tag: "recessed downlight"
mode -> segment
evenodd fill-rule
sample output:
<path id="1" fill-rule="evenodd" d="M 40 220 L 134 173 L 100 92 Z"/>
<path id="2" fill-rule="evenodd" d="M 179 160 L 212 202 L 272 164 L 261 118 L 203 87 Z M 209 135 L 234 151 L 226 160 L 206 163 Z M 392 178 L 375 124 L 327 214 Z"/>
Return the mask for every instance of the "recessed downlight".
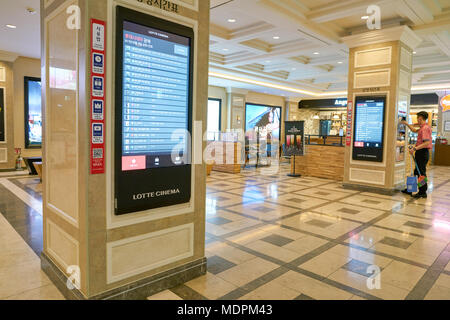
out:
<path id="1" fill-rule="evenodd" d="M 7 24 L 6 27 L 11 29 L 15 29 L 18 27 L 16 26 L 11 24 Z"/>
<path id="2" fill-rule="evenodd" d="M 225 48 L 224 47 L 223 51 L 229 51 L 229 49 Z"/>
<path id="3" fill-rule="evenodd" d="M 369 19 L 369 16 L 362 16 L 361 18 L 362 20 L 366 20 Z"/>
<path id="4" fill-rule="evenodd" d="M 414 56 L 416 54 L 418 53 L 415 51 L 413 51 Z"/>
<path id="5" fill-rule="evenodd" d="M 343 64 L 343 62 L 342 61 L 338 61 L 338 64 Z"/>
<path id="6" fill-rule="evenodd" d="M 274 41 L 275 40 L 279 40 L 281 38 L 278 36 L 273 36 Z"/>
<path id="7" fill-rule="evenodd" d="M 231 18 L 227 20 L 229 23 L 235 23 L 236 21 L 236 19 L 232 18 Z"/>
<path id="8" fill-rule="evenodd" d="M 315 55 L 319 55 L 321 53 L 317 52 L 312 53 Z"/>

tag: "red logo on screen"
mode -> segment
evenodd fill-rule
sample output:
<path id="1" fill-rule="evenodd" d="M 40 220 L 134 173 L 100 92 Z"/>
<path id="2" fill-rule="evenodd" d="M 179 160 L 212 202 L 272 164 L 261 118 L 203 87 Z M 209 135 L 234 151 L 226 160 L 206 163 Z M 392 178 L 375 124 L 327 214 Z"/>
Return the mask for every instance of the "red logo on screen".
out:
<path id="1" fill-rule="evenodd" d="M 355 142 L 355 147 L 364 147 L 364 142 Z"/>
<path id="2" fill-rule="evenodd" d="M 126 157 L 122 157 L 122 171 L 142 170 L 146 169 L 146 156 L 130 156 Z"/>

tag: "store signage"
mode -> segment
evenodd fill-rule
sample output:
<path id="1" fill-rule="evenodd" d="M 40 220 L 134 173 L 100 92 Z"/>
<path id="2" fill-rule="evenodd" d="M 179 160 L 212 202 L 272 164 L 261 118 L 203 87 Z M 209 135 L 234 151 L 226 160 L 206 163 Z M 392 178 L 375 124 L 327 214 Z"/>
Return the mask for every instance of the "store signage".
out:
<path id="1" fill-rule="evenodd" d="M 343 107 L 347 106 L 347 99 L 338 99 L 336 100 L 335 101 L 335 105 L 343 106 Z"/>
<path id="2" fill-rule="evenodd" d="M 178 13 L 178 5 L 170 1 L 166 0 L 136 0 L 140 3 L 144 3 L 150 6 L 159 8 L 159 9 L 170 12 Z"/>
<path id="3" fill-rule="evenodd" d="M 106 46 L 105 40 L 106 22 L 92 19 L 91 24 L 92 39 L 91 48 L 91 127 L 91 137 L 90 160 L 90 164 L 91 174 L 101 174 L 105 173 L 105 87 L 106 71 L 105 64 L 106 54 L 105 50 Z"/>
<path id="4" fill-rule="evenodd" d="M 448 96 L 444 96 L 441 100 L 441 106 L 443 110 L 443 112 L 445 112 L 450 111 L 450 95 L 446 95 Z"/>
<path id="5" fill-rule="evenodd" d="M 347 105 L 347 128 L 346 145 L 350 147 L 351 146 L 352 136 L 352 125 L 353 107 L 353 102 L 351 101 L 349 101 Z"/>
<path id="6" fill-rule="evenodd" d="M 5 99 L 4 90 L 3 88 L 0 88 L 0 142 L 5 142 L 6 137 L 5 130 L 5 107 L 4 103 Z"/>

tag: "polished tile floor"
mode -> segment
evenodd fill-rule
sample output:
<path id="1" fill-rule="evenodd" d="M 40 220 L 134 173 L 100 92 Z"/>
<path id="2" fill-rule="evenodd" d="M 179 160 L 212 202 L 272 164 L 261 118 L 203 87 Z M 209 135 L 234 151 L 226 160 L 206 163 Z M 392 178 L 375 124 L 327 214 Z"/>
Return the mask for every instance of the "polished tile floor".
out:
<path id="1" fill-rule="evenodd" d="M 291 178 L 286 176 L 288 169 L 282 166 L 278 171 L 263 169 L 247 169 L 236 175 L 214 172 L 207 180 L 206 254 L 208 258 L 208 273 L 204 276 L 153 296 L 150 300 L 183 299 L 295 299 L 301 300 L 320 299 L 450 299 L 450 168 L 435 167 L 430 170 L 430 195 L 428 199 L 416 200 L 401 194 L 387 196 L 343 189 L 337 181 L 307 177 Z M 9 248 L 0 257 L 0 299 L 63 299 L 61 295 L 40 269 L 38 256 L 42 249 L 41 185 L 37 179 L 26 176 L 1 176 L 0 184 L 0 246 Z"/>

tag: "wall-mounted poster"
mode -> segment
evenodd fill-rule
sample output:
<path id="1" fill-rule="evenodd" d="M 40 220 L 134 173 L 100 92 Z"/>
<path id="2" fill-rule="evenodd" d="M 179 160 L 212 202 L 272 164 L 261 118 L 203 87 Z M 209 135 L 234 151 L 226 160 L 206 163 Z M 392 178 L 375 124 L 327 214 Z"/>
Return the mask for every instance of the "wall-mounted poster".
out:
<path id="1" fill-rule="evenodd" d="M 42 144 L 42 118 L 41 95 L 41 78 L 24 77 L 24 94 L 25 102 L 24 100 L 25 114 L 25 146 L 27 149 L 32 148 L 40 148 Z"/>
<path id="2" fill-rule="evenodd" d="M 285 121 L 285 136 L 286 141 L 284 147 L 284 156 L 304 156 L 304 121 Z"/>
<path id="3" fill-rule="evenodd" d="M 4 89 L 2 88 L 0 88 L 0 142 L 5 142 L 6 137 L 5 130 L 5 100 Z"/>

